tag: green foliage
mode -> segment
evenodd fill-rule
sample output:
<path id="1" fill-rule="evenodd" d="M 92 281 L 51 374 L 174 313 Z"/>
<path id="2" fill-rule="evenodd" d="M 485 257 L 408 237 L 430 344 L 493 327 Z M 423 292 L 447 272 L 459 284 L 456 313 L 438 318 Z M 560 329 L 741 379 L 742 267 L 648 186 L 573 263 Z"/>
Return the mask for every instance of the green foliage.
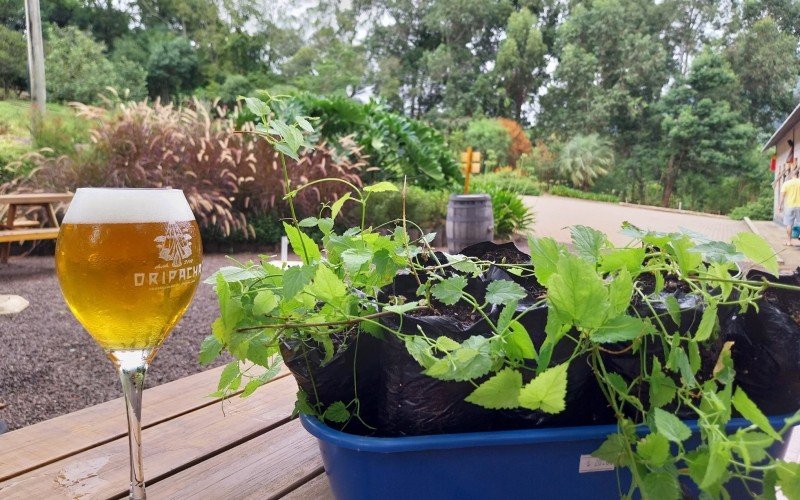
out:
<path id="1" fill-rule="evenodd" d="M 493 186 L 505 190 L 514 192 L 523 195 L 536 196 L 541 194 L 541 188 L 539 183 L 535 178 L 527 176 L 517 170 L 498 170 L 498 171 L 471 176 L 471 185 L 477 190 L 485 189 L 485 186 Z"/>
<path id="2" fill-rule="evenodd" d="M 521 117 L 522 107 L 543 82 L 545 73 L 545 56 L 547 48 L 542 38 L 542 34 L 537 27 L 537 19 L 528 8 L 524 7 L 518 11 L 511 14 L 506 27 L 506 37 L 500 44 L 497 51 L 496 70 L 500 75 L 507 94 L 514 102 L 514 116 L 518 121 Z"/>
<path id="3" fill-rule="evenodd" d="M 172 96 L 191 91 L 197 86 L 200 72 L 198 57 L 191 45 L 191 41 L 187 37 L 175 36 L 154 41 L 149 47 L 149 57 L 146 63 L 147 75 L 147 88 L 151 96 L 161 98 L 163 102 L 168 102 Z"/>
<path id="4" fill-rule="evenodd" d="M 49 97 L 58 101 L 75 101 L 85 103 L 98 102 L 100 96 L 110 87 L 123 91 L 127 89 L 132 96 L 144 96 L 144 72 L 141 67 L 126 59 L 112 62 L 104 55 L 105 47 L 100 43 L 96 42 L 87 34 L 73 27 L 52 28 L 49 32 L 45 61 Z"/>
<path id="5" fill-rule="evenodd" d="M 586 135 L 577 135 L 571 138 L 562 148 L 559 159 L 559 169 L 562 174 L 571 181 L 574 187 L 579 187 L 586 191 L 594 182 L 596 178 L 607 174 L 614 161 L 613 153 L 608 142 L 600 138 L 597 133 Z"/>
<path id="6" fill-rule="evenodd" d="M 620 199 L 616 196 L 602 193 L 586 192 L 560 185 L 555 185 L 550 187 L 548 191 L 550 195 L 590 200 L 615 203 Z"/>
<path id="7" fill-rule="evenodd" d="M 4 96 L 12 89 L 22 90 L 26 87 L 27 81 L 27 46 L 24 34 L 19 31 L 14 31 L 0 24 L 0 85 L 2 85 Z"/>
<path id="8" fill-rule="evenodd" d="M 510 163 L 509 152 L 512 141 L 512 139 L 508 131 L 498 120 L 486 118 L 471 120 L 464 135 L 464 144 L 463 149 L 467 147 L 472 147 L 475 151 L 479 151 L 483 156 L 484 171 L 488 171 L 498 167 L 506 166 Z"/>
<path id="9" fill-rule="evenodd" d="M 333 98 L 315 97 L 305 94 L 296 97 L 290 105 L 294 104 L 305 114 L 318 117 L 321 136 L 328 140 L 351 135 L 368 157 L 374 171 L 365 177 L 402 182 L 405 177 L 408 182 L 429 189 L 447 187 L 461 180 L 460 171 L 452 155 L 445 145 L 442 135 L 428 125 L 393 112 L 375 101 L 364 104 L 345 98 Z"/>
<path id="10" fill-rule="evenodd" d="M 449 192 L 442 190 L 427 190 L 417 186 L 409 185 L 406 189 L 406 218 L 429 232 L 442 230 L 445 221 L 449 196 Z M 366 225 L 376 227 L 397 219 L 403 214 L 403 203 L 402 192 L 398 191 L 378 193 L 370 197 L 369 206 L 366 216 Z"/>
<path id="11" fill-rule="evenodd" d="M 494 221 L 494 231 L 495 237 L 503 239 L 509 237 L 515 232 L 523 233 L 529 230 L 534 222 L 535 218 L 530 208 L 526 205 L 521 197 L 515 192 L 499 188 L 493 185 L 486 183 L 482 183 L 475 187 L 472 191 L 477 193 L 482 192 L 487 194 L 491 197 Z"/>
<path id="12" fill-rule="evenodd" d="M 757 200 L 735 208 L 728 214 L 732 219 L 741 220 L 745 217 L 748 217 L 753 220 L 773 220 L 773 208 L 774 200 L 772 196 L 763 196 Z"/>

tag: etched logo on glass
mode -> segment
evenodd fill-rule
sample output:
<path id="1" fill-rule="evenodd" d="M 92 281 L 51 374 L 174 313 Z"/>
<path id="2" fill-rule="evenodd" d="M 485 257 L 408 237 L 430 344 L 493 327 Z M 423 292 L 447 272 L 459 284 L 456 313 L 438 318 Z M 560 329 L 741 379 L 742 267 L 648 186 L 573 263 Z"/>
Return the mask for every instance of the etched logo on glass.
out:
<path id="1" fill-rule="evenodd" d="M 180 267 L 186 259 L 190 259 L 192 251 L 191 246 L 191 242 L 192 236 L 188 232 L 184 232 L 180 225 L 173 222 L 167 225 L 166 235 L 157 236 L 154 240 L 159 250 L 159 257 L 163 260 L 171 263 L 172 267 Z"/>

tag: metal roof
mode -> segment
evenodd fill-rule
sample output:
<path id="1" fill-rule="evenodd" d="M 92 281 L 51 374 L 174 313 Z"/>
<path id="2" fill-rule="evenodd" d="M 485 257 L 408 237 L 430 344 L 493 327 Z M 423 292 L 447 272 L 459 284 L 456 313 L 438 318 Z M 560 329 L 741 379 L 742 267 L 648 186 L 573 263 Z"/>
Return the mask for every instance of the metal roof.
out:
<path id="1" fill-rule="evenodd" d="M 764 146 L 762 152 L 766 151 L 769 148 L 776 145 L 779 141 L 788 131 L 792 129 L 797 122 L 800 121 L 800 104 L 798 104 L 786 119 L 775 132 Z"/>

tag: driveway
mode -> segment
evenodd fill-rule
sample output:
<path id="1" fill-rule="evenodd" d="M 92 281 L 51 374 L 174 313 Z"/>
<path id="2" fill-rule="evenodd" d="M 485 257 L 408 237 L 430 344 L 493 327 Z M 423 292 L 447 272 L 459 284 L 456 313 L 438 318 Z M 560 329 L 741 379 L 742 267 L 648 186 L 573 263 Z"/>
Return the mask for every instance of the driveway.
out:
<path id="1" fill-rule="evenodd" d="M 524 196 L 525 203 L 535 212 L 534 234 L 538 236 L 550 236 L 561 242 L 570 243 L 569 227 L 580 224 L 594 228 L 607 234 L 613 244 L 623 245 L 629 242 L 630 238 L 619 233 L 622 223 L 627 221 L 641 228 L 665 232 L 675 232 L 683 228 L 700 233 L 714 240 L 728 241 L 737 233 L 749 230 L 745 223 L 718 216 L 702 215 L 695 213 L 668 211 L 624 205 L 544 195 L 545 196 Z"/>

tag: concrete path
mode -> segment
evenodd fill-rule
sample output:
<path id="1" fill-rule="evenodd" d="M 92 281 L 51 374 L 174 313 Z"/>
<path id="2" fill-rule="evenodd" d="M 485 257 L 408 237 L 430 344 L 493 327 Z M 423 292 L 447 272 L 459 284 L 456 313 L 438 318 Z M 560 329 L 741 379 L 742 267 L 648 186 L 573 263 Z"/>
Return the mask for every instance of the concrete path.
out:
<path id="1" fill-rule="evenodd" d="M 749 230 L 744 222 L 732 220 L 724 217 L 672 212 L 600 202 L 544 195 L 544 196 L 524 196 L 525 202 L 535 212 L 534 234 L 538 236 L 549 236 L 568 244 L 571 240 L 568 227 L 579 224 L 588 226 L 604 232 L 614 244 L 625 245 L 631 239 L 619 233 L 622 223 L 627 221 L 641 228 L 665 232 L 675 232 L 683 228 L 700 233 L 714 240 L 728 241 L 737 233 Z"/>

